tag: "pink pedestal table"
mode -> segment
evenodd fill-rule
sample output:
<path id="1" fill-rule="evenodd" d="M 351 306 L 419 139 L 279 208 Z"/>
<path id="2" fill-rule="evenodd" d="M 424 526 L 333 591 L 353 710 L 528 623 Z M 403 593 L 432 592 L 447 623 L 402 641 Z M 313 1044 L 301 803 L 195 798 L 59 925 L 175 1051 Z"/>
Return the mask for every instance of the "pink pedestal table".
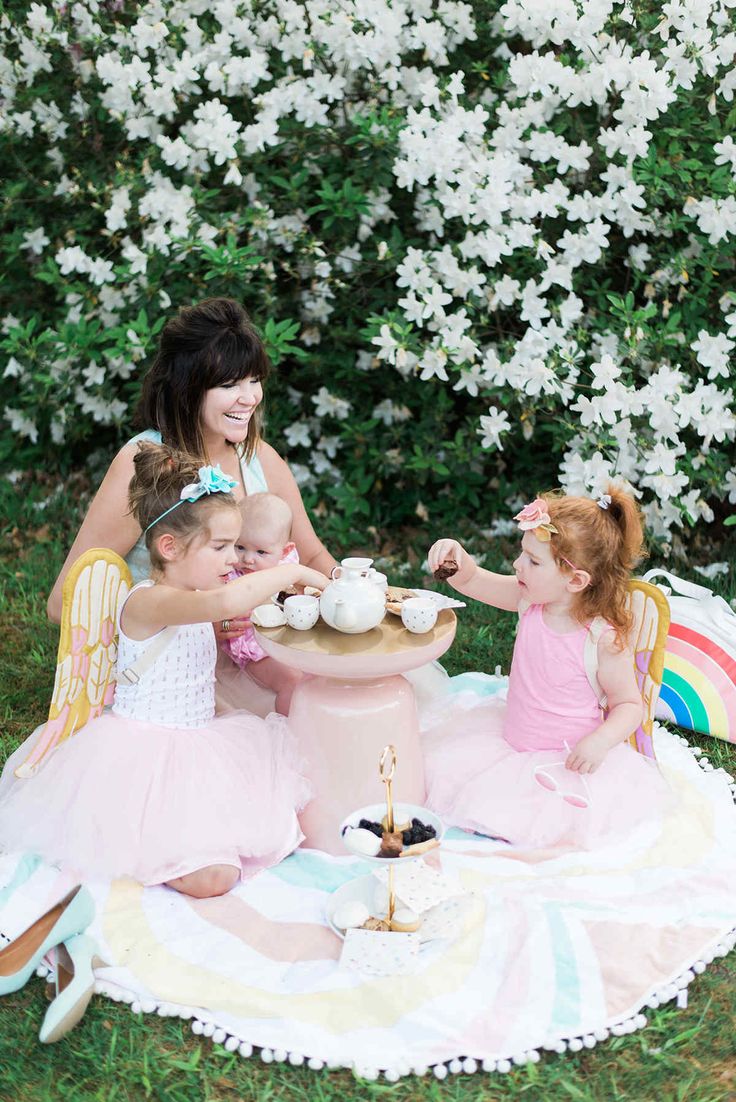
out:
<path id="1" fill-rule="evenodd" d="M 400 618 L 387 613 L 382 623 L 371 631 L 353 635 L 341 633 L 321 621 L 307 632 L 286 626 L 256 629 L 258 640 L 266 653 L 284 664 L 313 675 L 296 686 L 288 719 L 298 740 L 315 796 L 300 817 L 306 845 L 334 854 L 344 853 L 337 827 L 355 808 L 380 801 L 384 791 L 377 775 L 380 750 L 390 742 L 396 747 L 398 765 L 394 781 L 395 800 L 422 805 L 425 795 L 423 763 L 413 689 L 402 674 L 439 658 L 452 644 L 457 622 L 452 610 L 442 610 L 432 631 L 416 636 L 405 629 Z"/>

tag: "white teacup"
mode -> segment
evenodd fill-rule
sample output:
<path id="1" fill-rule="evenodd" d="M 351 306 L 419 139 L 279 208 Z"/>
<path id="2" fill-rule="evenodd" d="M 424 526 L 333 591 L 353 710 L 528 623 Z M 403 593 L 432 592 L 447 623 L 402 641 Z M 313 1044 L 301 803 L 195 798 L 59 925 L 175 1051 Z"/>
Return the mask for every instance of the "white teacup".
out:
<path id="1" fill-rule="evenodd" d="M 438 613 L 434 602 L 427 598 L 416 597 L 403 600 L 401 607 L 401 618 L 405 627 L 412 633 L 425 633 L 433 628 L 437 620 Z"/>
<path id="2" fill-rule="evenodd" d="M 288 625 L 298 630 L 308 630 L 316 624 L 319 617 L 319 597 L 305 595 L 296 595 L 285 598 L 284 611 Z"/>

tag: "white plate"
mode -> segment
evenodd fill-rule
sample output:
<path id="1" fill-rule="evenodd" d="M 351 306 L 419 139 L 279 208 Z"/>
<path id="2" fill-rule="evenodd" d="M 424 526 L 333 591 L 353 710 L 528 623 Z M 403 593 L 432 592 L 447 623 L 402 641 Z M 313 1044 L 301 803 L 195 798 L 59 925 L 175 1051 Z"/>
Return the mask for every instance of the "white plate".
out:
<path id="1" fill-rule="evenodd" d="M 419 931 L 420 941 L 424 943 L 448 937 L 448 926 L 460 930 L 466 917 L 467 908 L 478 905 L 472 896 L 466 894 L 455 896 L 430 909 L 422 915 L 422 924 Z M 372 875 L 366 875 L 349 881 L 333 892 L 327 903 L 325 913 L 330 928 L 343 941 L 346 933 L 334 923 L 334 916 L 338 908 L 346 903 L 355 902 L 363 903 L 373 915 L 376 911 L 376 896 L 381 887 L 380 882 Z M 398 892 L 396 901 L 400 902 Z"/>
<path id="2" fill-rule="evenodd" d="M 434 603 L 438 610 L 460 608 L 466 607 L 466 603 L 434 591 L 420 590 L 414 590 L 415 596 L 429 599 Z"/>
<path id="3" fill-rule="evenodd" d="M 349 881 L 334 891 L 330 897 L 326 907 L 326 916 L 331 929 L 343 940 L 346 932 L 335 925 L 334 915 L 339 907 L 348 902 L 363 902 L 371 914 L 373 913 L 376 893 L 380 885 L 376 880 L 373 875 L 369 874 Z"/>
<path id="4" fill-rule="evenodd" d="M 397 825 L 416 817 L 427 826 L 431 825 L 435 828 L 437 841 L 441 841 L 445 831 L 444 824 L 438 816 L 427 808 L 420 805 L 399 802 L 394 805 L 394 820 Z M 386 802 L 365 806 L 355 811 L 344 819 L 339 828 L 341 840 L 346 827 L 357 827 L 360 820 L 364 818 L 373 822 L 380 822 L 386 812 Z M 349 850 L 352 856 L 357 857 L 375 864 L 388 865 L 420 858 L 425 854 L 414 854 L 399 858 L 372 857 L 360 854 L 356 854 Z"/>

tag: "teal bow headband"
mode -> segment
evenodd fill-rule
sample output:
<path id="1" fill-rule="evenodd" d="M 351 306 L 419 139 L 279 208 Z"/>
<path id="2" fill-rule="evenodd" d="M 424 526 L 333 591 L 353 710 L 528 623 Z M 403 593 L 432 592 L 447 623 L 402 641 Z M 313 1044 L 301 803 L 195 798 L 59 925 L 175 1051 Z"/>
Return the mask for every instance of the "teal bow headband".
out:
<path id="1" fill-rule="evenodd" d="M 223 472 L 219 465 L 215 466 L 203 466 L 198 471 L 198 481 L 187 485 L 181 490 L 180 499 L 148 525 L 142 534 L 144 535 L 165 517 L 185 501 L 193 503 L 203 496 L 216 493 L 229 493 L 238 484 Z"/>

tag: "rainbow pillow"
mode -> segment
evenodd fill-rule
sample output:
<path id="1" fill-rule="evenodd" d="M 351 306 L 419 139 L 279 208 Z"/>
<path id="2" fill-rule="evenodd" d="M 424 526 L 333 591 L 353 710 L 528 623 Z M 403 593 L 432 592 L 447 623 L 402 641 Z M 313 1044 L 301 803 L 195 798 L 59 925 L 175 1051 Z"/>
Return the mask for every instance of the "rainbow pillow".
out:
<path id="1" fill-rule="evenodd" d="M 665 576 L 673 592 L 662 586 L 668 596 L 671 618 L 664 659 L 663 680 L 656 712 L 657 718 L 669 721 L 682 727 L 736 743 L 736 615 L 726 601 L 705 587 L 681 579 L 664 570 L 651 570 L 644 577 L 648 582 L 655 576 Z"/>

